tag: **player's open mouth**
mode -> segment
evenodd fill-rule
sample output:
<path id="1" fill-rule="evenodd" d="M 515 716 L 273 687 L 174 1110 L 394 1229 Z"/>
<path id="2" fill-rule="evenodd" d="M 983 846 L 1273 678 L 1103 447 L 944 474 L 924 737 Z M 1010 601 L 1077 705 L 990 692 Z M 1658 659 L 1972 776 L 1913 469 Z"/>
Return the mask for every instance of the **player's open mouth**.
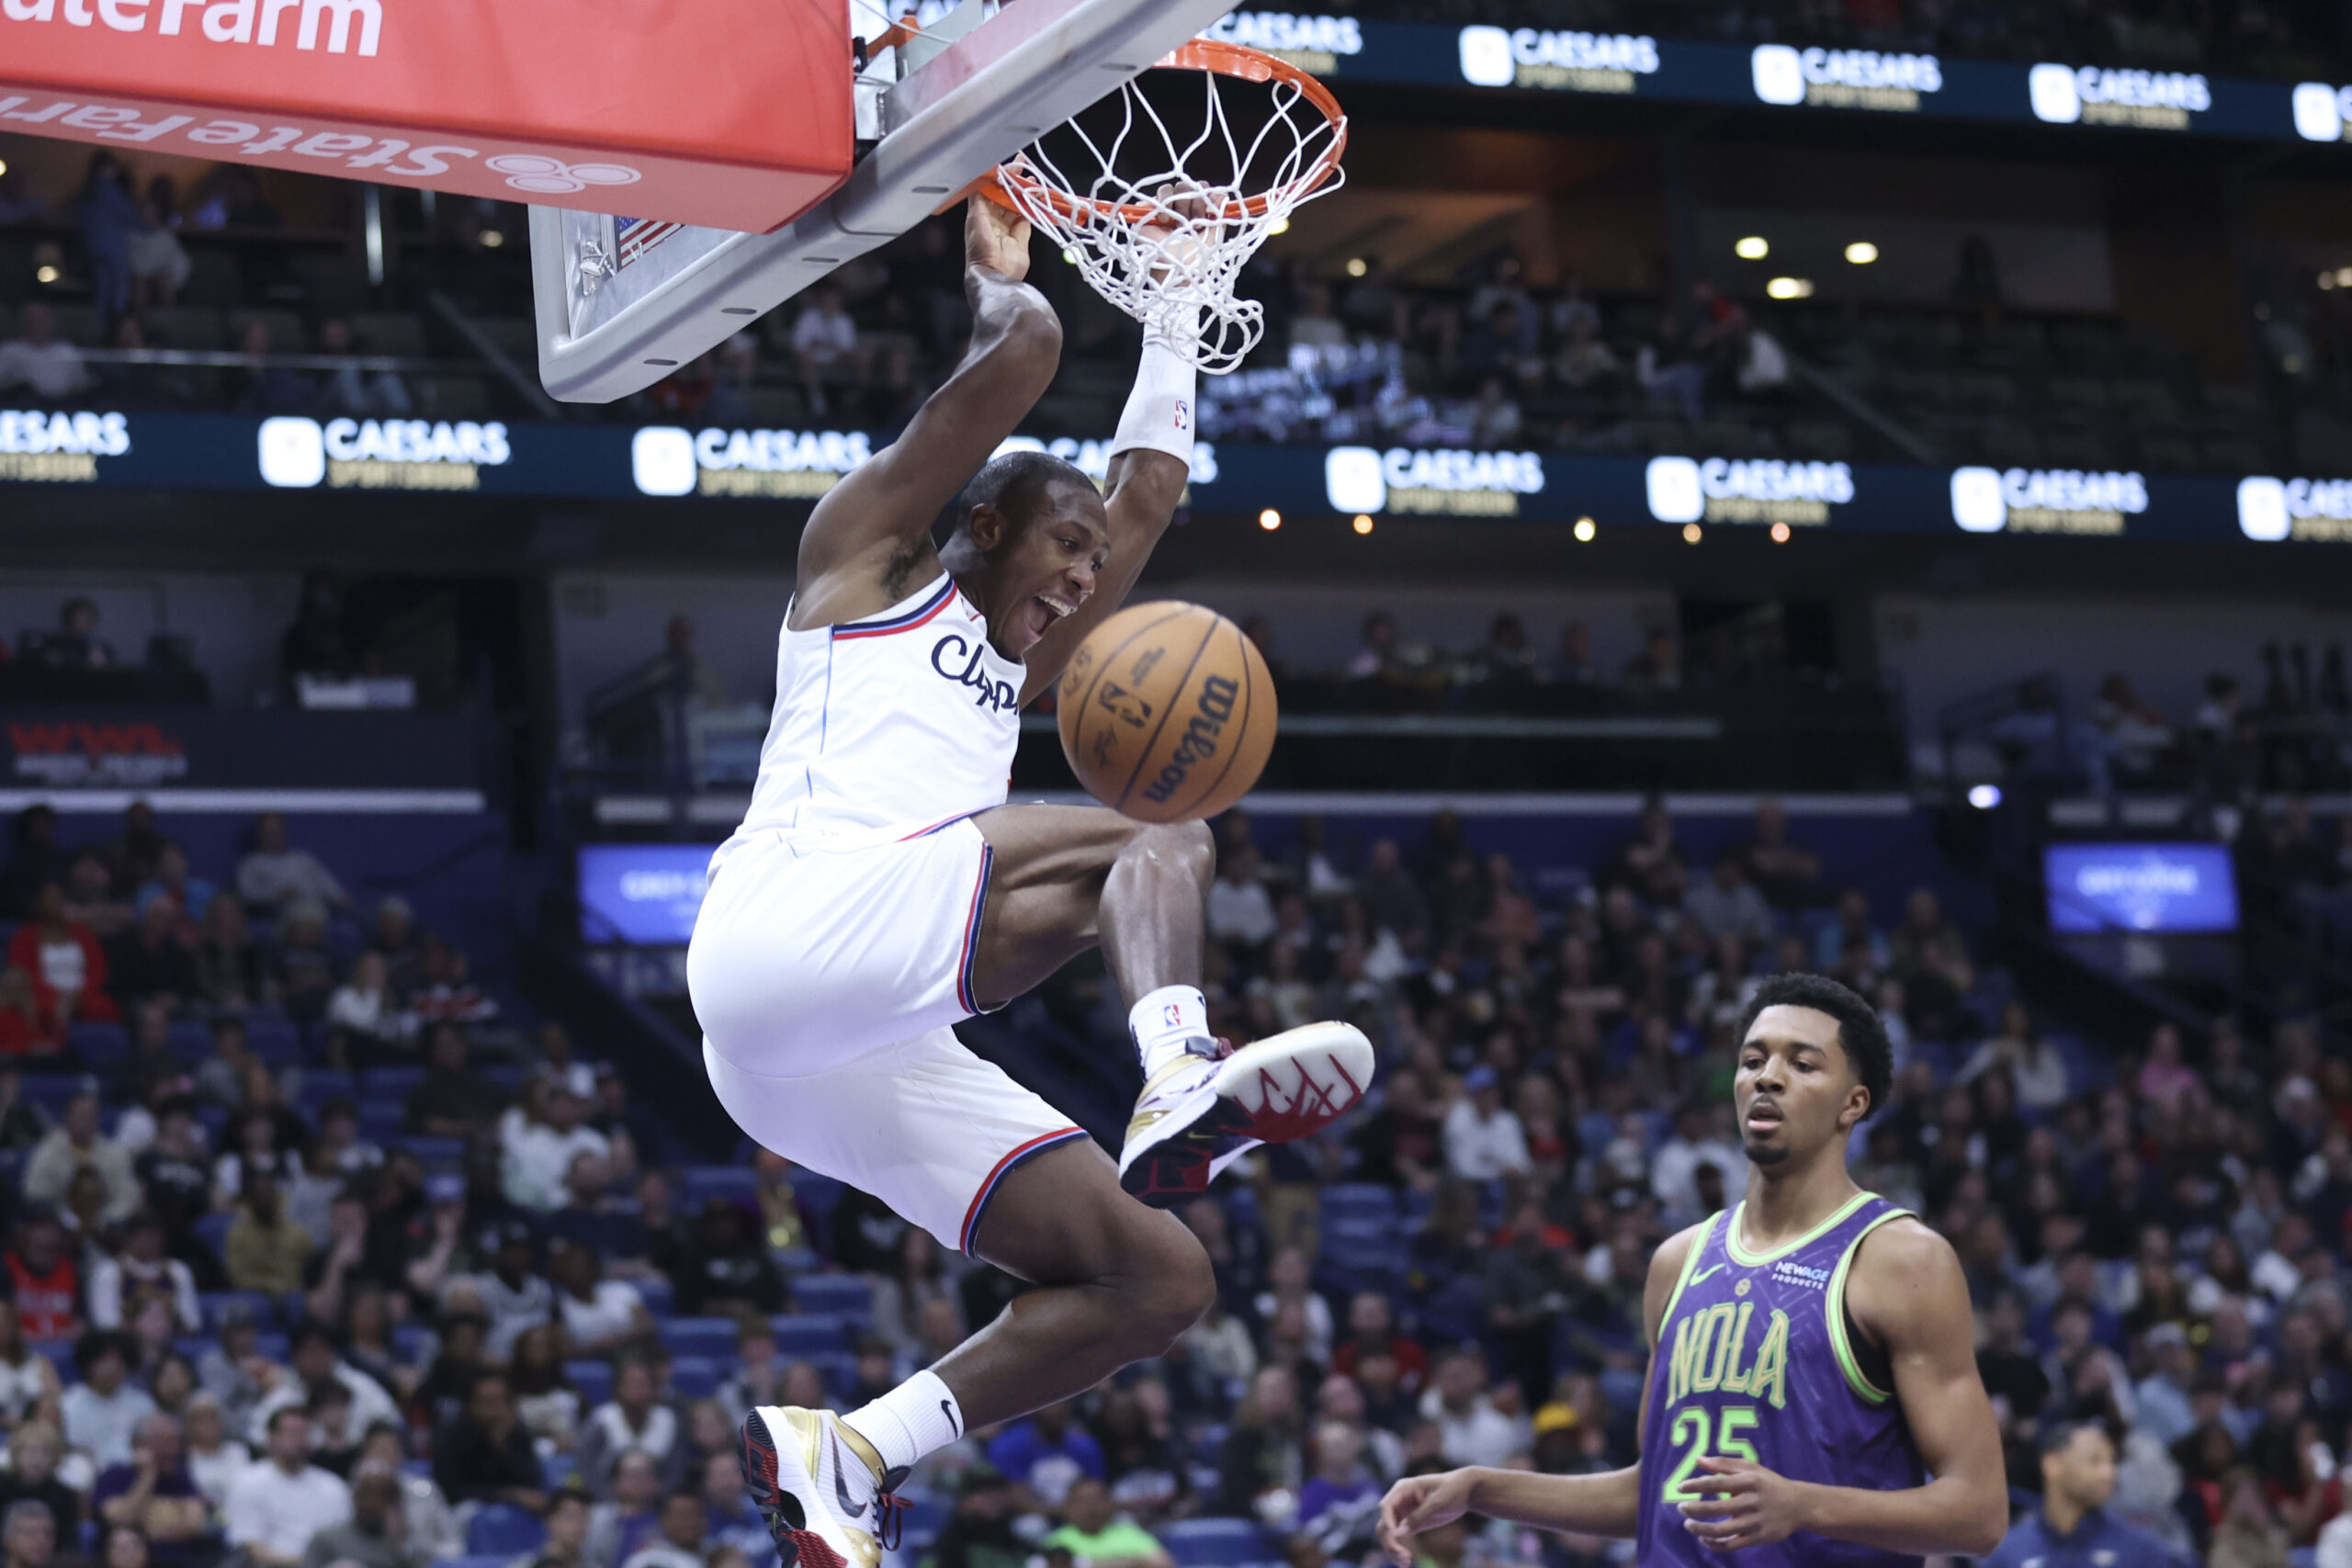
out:
<path id="1" fill-rule="evenodd" d="M 1769 1133 L 1782 1124 L 1784 1118 L 1775 1106 L 1761 1102 L 1751 1105 L 1746 1119 L 1746 1125 L 1751 1131 Z"/>
<path id="2" fill-rule="evenodd" d="M 1031 604 L 1031 630 L 1033 637 L 1041 637 L 1057 620 L 1073 613 L 1077 606 L 1069 601 L 1054 595 L 1038 595 Z"/>

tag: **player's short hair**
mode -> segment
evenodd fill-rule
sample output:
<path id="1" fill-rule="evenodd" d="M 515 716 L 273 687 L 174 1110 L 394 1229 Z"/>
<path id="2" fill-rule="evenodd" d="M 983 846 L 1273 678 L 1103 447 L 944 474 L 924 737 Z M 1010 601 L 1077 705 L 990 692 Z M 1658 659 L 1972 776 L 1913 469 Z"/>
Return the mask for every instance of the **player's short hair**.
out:
<path id="1" fill-rule="evenodd" d="M 1739 1022 L 1738 1038 L 1744 1043 L 1760 1012 L 1772 1006 L 1802 1007 L 1831 1016 L 1838 1024 L 1838 1042 L 1857 1079 L 1870 1094 L 1864 1120 L 1876 1113 L 1890 1099 L 1893 1075 L 1891 1044 L 1883 1021 L 1868 1001 L 1849 987 L 1827 976 L 1807 974 L 1784 974 L 1764 979 L 1745 1010 Z"/>
<path id="2" fill-rule="evenodd" d="M 967 528 L 973 509 L 985 505 L 996 509 L 1018 527 L 1024 525 L 1041 512 L 1052 489 L 1058 484 L 1077 484 L 1092 492 L 1092 484 L 1074 464 L 1043 451 L 1019 450 L 1003 453 L 989 461 L 968 482 L 955 502 L 955 528 L 959 532 Z"/>
<path id="3" fill-rule="evenodd" d="M 2092 1418 L 2067 1418 L 2046 1423 L 2039 1435 L 2038 1452 L 2044 1457 L 2062 1452 L 2071 1445 L 2076 1436 L 2086 1429 L 2108 1436 L 2112 1445 L 2113 1435 L 2102 1421 Z"/>

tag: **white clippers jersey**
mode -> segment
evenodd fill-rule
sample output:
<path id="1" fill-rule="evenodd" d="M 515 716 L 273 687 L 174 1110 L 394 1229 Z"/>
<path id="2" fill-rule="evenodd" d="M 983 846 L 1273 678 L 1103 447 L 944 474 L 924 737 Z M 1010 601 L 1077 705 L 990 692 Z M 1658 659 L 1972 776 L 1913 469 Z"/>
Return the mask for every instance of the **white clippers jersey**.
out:
<path id="1" fill-rule="evenodd" d="M 776 701 L 748 814 L 738 834 L 770 829 L 831 829 L 926 826 L 1005 803 L 1019 729 L 1018 702 L 1025 670 L 990 647 L 980 613 L 944 572 L 926 587 L 872 619 L 797 632 L 786 623 L 780 635 Z"/>

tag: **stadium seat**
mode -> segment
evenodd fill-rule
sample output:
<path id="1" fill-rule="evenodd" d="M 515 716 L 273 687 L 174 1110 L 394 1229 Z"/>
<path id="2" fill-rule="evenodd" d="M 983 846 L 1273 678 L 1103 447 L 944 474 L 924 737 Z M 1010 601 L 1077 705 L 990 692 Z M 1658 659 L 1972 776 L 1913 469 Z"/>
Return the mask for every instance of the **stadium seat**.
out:
<path id="1" fill-rule="evenodd" d="M 424 1366 L 436 1350 L 437 1337 L 429 1327 L 414 1324 L 405 1324 L 392 1330 L 391 1342 L 395 1355 L 401 1361 L 411 1365 Z"/>
<path id="2" fill-rule="evenodd" d="M 71 1100 L 89 1088 L 89 1079 L 80 1075 L 44 1074 L 26 1077 L 22 1084 L 22 1092 L 26 1100 L 54 1118 L 60 1116 Z"/>
<path id="3" fill-rule="evenodd" d="M 679 1355 L 673 1358 L 671 1385 L 677 1398 L 689 1401 L 702 1399 L 715 1394 L 725 1377 L 725 1368 L 729 1363 L 719 1358 L 701 1355 Z"/>
<path id="4" fill-rule="evenodd" d="M 215 1256 L 225 1262 L 225 1239 L 233 1216 L 226 1213 L 207 1213 L 196 1221 L 192 1228 L 196 1235 Z"/>
<path id="5" fill-rule="evenodd" d="M 848 1351 L 847 1332 L 841 1317 L 803 1314 L 778 1315 L 769 1320 L 780 1355 L 797 1358 Z"/>
<path id="6" fill-rule="evenodd" d="M 669 1318 L 658 1324 L 661 1342 L 673 1356 L 733 1357 L 740 1331 L 735 1319 L 725 1317 Z M 838 1344 L 839 1330 L 836 1325 L 834 1344 Z"/>
<path id="7" fill-rule="evenodd" d="M 691 1167 L 683 1173 L 683 1207 L 687 1213 L 698 1213 L 708 1201 L 715 1198 L 747 1203 L 752 1199 L 756 1180 L 755 1174 L 746 1168 L 730 1167 Z"/>
<path id="8" fill-rule="evenodd" d="M 275 1301 L 267 1292 L 230 1291 L 200 1293 L 198 1299 L 203 1325 L 207 1332 L 217 1336 L 221 1331 L 226 1309 L 241 1306 L 258 1325 L 268 1328 L 276 1322 Z M 203 1222 L 198 1222 L 198 1233 L 203 1233 Z"/>
<path id="9" fill-rule="evenodd" d="M 457 1170 L 462 1168 L 465 1155 L 465 1145 L 462 1140 L 453 1138 L 411 1137 L 402 1141 L 404 1145 L 429 1170 Z"/>
<path id="10" fill-rule="evenodd" d="M 359 1101 L 360 1122 L 360 1136 L 367 1141 L 379 1143 L 401 1136 L 406 1126 L 406 1106 L 401 1100 L 370 1100 Z"/>
<path id="11" fill-rule="evenodd" d="M 337 1098 L 354 1098 L 356 1091 L 355 1080 L 350 1073 L 322 1067 L 305 1067 L 301 1073 L 300 1094 L 301 1110 L 311 1114 L 328 1100 Z"/>
<path id="12" fill-rule="evenodd" d="M 358 1076 L 359 1093 L 368 1100 L 405 1100 L 423 1082 L 424 1072 L 421 1067 L 378 1067 L 362 1071 Z"/>
<path id="13" fill-rule="evenodd" d="M 1171 1521 L 1159 1531 L 1161 1541 L 1179 1568 L 1242 1568 L 1246 1565 L 1279 1561 L 1281 1554 L 1255 1521 L 1235 1518 L 1199 1518 Z"/>
<path id="14" fill-rule="evenodd" d="M 792 1280 L 794 1303 L 805 1313 L 869 1319 L 872 1312 L 873 1289 L 871 1280 L 863 1275 L 848 1273 L 808 1274 Z"/>
<path id="15" fill-rule="evenodd" d="M 474 1515 L 466 1531 L 468 1554 L 512 1556 L 537 1551 L 546 1539 L 545 1526 L 538 1518 L 521 1508 L 510 1505 L 495 1504 L 484 1506 Z"/>
<path id="16" fill-rule="evenodd" d="M 615 1373 L 608 1363 L 601 1360 L 582 1359 L 566 1362 L 564 1369 L 566 1378 L 579 1396 L 582 1418 L 611 1399 Z"/>
<path id="17" fill-rule="evenodd" d="M 1369 1184 L 1338 1184 L 1326 1189 L 1321 1195 L 1322 1215 L 1327 1227 L 1338 1221 L 1348 1219 L 1368 1219 L 1393 1220 L 1396 1213 L 1396 1195 L 1389 1188 Z"/>
<path id="18" fill-rule="evenodd" d="M 262 1062 L 275 1068 L 300 1064 L 305 1057 L 300 1033 L 293 1024 L 282 1019 L 249 1017 L 246 1025 L 248 1046 Z"/>
<path id="19" fill-rule="evenodd" d="M 127 1033 L 119 1023 L 83 1021 L 69 1025 L 67 1045 L 83 1065 L 93 1072 L 105 1073 L 116 1070 L 128 1062 L 130 1052 Z"/>
<path id="20" fill-rule="evenodd" d="M 214 1044 L 212 1032 L 206 1023 L 184 1020 L 169 1024 L 166 1034 L 166 1047 L 171 1055 L 183 1066 L 195 1066 L 213 1055 Z"/>
<path id="21" fill-rule="evenodd" d="M 649 1311 L 658 1318 L 668 1314 L 674 1310 L 674 1286 L 668 1279 L 657 1276 L 630 1281 L 638 1290 Z"/>
<path id="22" fill-rule="evenodd" d="M 545 1483 L 550 1491 L 571 1485 L 580 1484 L 581 1473 L 578 1455 L 569 1452 L 559 1452 L 542 1456 L 542 1468 Z"/>

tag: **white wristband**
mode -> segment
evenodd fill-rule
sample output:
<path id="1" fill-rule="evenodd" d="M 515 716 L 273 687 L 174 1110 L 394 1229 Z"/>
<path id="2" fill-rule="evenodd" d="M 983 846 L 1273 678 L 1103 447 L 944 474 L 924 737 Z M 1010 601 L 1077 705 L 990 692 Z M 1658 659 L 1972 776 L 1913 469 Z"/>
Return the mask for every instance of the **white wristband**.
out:
<path id="1" fill-rule="evenodd" d="M 1135 384 L 1121 418 L 1111 449 L 1112 456 L 1136 447 L 1161 451 L 1190 466 L 1195 438 L 1197 371 L 1193 364 L 1147 335 Z"/>

